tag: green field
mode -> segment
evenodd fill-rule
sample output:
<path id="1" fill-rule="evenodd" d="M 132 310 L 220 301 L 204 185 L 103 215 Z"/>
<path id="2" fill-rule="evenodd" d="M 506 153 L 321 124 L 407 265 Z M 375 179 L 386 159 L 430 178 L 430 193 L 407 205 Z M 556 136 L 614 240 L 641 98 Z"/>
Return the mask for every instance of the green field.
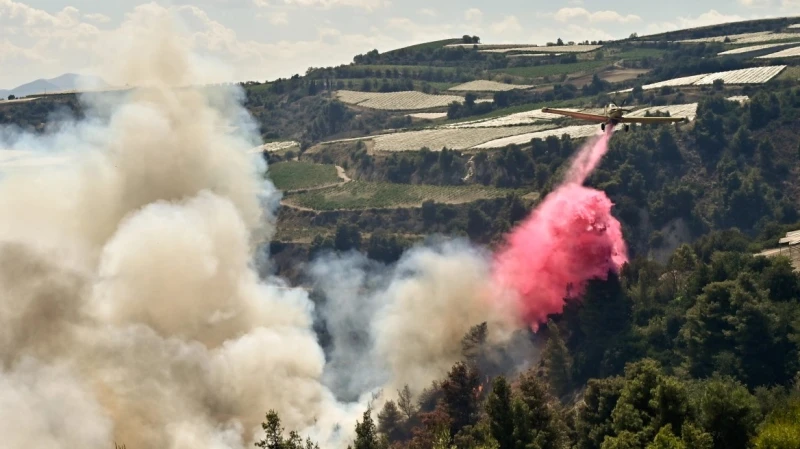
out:
<path id="1" fill-rule="evenodd" d="M 778 80 L 790 80 L 794 81 L 800 79 L 800 66 L 788 66 L 775 78 Z"/>
<path id="2" fill-rule="evenodd" d="M 612 64 L 612 61 L 616 61 L 621 59 L 628 60 L 634 60 L 643 59 L 648 57 L 653 58 L 660 57 L 665 51 L 660 49 L 640 48 L 632 50 L 616 53 L 607 54 L 603 60 L 584 60 L 573 63 L 561 64 L 547 64 L 535 66 L 505 68 L 492 70 L 492 72 L 501 73 L 527 78 L 539 78 L 547 76 L 551 77 L 566 74 L 568 75 L 580 72 L 592 72 Z"/>
<path id="3" fill-rule="evenodd" d="M 407 69 L 411 72 L 423 72 L 429 69 L 433 70 L 435 72 L 440 70 L 444 73 L 454 73 L 460 69 L 462 71 L 468 71 L 469 67 L 440 66 L 424 65 L 380 65 L 364 64 L 357 67 L 369 68 L 373 70 L 381 70 L 383 71 L 396 69 L 401 72 L 405 69 Z"/>
<path id="4" fill-rule="evenodd" d="M 450 38 L 441 40 L 428 42 L 414 45 L 384 52 L 384 54 L 388 54 L 400 51 L 400 50 L 411 51 L 419 51 L 429 49 L 436 49 L 444 47 L 446 45 L 459 43 L 463 42 L 461 38 Z"/>
<path id="5" fill-rule="evenodd" d="M 422 91 L 423 85 L 426 84 L 432 88 L 442 92 L 452 87 L 462 83 L 448 82 L 438 82 L 418 80 L 412 80 L 414 86 L 414 90 Z M 340 80 L 344 85 L 344 90 L 351 90 L 360 91 L 362 83 L 365 78 L 345 78 L 341 79 L 337 79 L 337 84 Z M 384 78 L 383 76 L 378 77 L 369 77 L 365 79 L 377 80 L 379 84 L 378 88 L 374 87 L 372 91 L 377 91 Z M 352 82 L 353 84 L 352 88 L 348 86 L 348 82 Z M 390 78 L 389 81 L 390 83 L 394 80 Z"/>
<path id="6" fill-rule="evenodd" d="M 289 161 L 272 164 L 268 168 L 268 175 L 278 189 L 284 191 L 288 191 L 318 187 L 334 184 L 340 181 L 335 166 L 305 162 Z"/>
<path id="7" fill-rule="evenodd" d="M 666 51 L 666 50 L 654 48 L 639 48 L 631 50 L 618 53 L 610 54 L 606 55 L 608 59 L 617 59 L 634 60 L 643 59 L 648 57 L 653 58 L 657 58 L 662 56 Z"/>
<path id="8" fill-rule="evenodd" d="M 437 202 L 455 204 L 472 202 L 477 200 L 499 198 L 516 191 L 521 194 L 530 193 L 526 191 L 521 191 L 476 185 L 452 186 L 416 185 L 353 181 L 346 184 L 328 189 L 306 192 L 290 196 L 286 198 L 287 203 L 298 206 L 318 210 L 356 209 L 377 208 L 408 207 L 418 207 L 426 200 L 432 200 Z"/>
<path id="9" fill-rule="evenodd" d="M 549 64 L 536 66 L 516 67 L 492 70 L 492 72 L 501 73 L 527 78 L 539 78 L 547 76 L 558 76 L 564 74 L 571 74 L 581 72 L 586 72 L 598 69 L 612 64 L 611 62 L 603 60 L 597 61 L 592 60 L 590 61 L 582 61 L 574 63 L 560 64 Z"/>

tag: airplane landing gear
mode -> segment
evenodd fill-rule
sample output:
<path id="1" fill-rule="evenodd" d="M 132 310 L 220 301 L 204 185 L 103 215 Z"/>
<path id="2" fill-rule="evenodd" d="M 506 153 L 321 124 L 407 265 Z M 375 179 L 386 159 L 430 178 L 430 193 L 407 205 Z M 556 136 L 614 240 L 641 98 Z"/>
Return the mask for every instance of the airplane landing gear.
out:
<path id="1" fill-rule="evenodd" d="M 625 132 L 628 132 L 629 130 L 629 125 L 627 124 L 625 124 L 624 128 Z"/>
<path id="2" fill-rule="evenodd" d="M 605 123 L 601 123 L 601 130 L 604 131 L 605 131 L 606 124 Z"/>

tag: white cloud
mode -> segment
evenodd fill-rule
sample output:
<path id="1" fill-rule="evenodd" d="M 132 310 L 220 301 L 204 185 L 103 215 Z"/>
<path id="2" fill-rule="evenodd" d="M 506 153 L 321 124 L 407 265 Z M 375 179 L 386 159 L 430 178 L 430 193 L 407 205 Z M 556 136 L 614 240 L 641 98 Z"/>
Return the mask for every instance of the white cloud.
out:
<path id="1" fill-rule="evenodd" d="M 774 8 L 781 8 L 785 12 L 789 12 L 800 8 L 800 0 L 738 0 L 739 4 L 743 5 L 743 6 L 755 9 Z"/>
<path id="2" fill-rule="evenodd" d="M 737 15 L 726 15 L 712 9 L 695 17 L 679 17 L 674 21 L 654 23 L 647 26 L 647 31 L 652 34 L 683 29 L 700 27 L 724 23 L 746 20 L 745 18 Z"/>
<path id="3" fill-rule="evenodd" d="M 422 8 L 417 11 L 419 15 L 434 17 L 437 16 L 437 12 L 433 9 L 429 8 Z"/>
<path id="4" fill-rule="evenodd" d="M 13 87 L 24 82 L 31 81 L 31 74 L 35 73 L 37 77 L 55 76 L 72 69 L 88 59 L 91 45 L 96 42 L 102 33 L 96 26 L 82 20 L 82 15 L 76 7 L 66 7 L 57 13 L 52 13 L 10 0 L 0 0 L 0 28 L 4 37 L 0 44 L 0 59 L 3 63 L 0 78 L 4 87 Z"/>
<path id="5" fill-rule="evenodd" d="M 483 16 L 483 12 L 477 8 L 469 8 L 464 13 L 464 17 L 467 21 L 474 22 L 480 22 Z"/>
<path id="6" fill-rule="evenodd" d="M 84 18 L 89 21 L 97 23 L 107 23 L 111 21 L 111 18 L 103 14 L 97 13 L 94 13 L 90 14 L 84 14 Z"/>
<path id="7" fill-rule="evenodd" d="M 605 22 L 610 22 L 625 23 L 641 21 L 641 17 L 633 14 L 622 15 L 615 11 L 606 10 L 602 11 L 591 12 L 584 8 L 580 7 L 574 7 L 570 8 L 561 8 L 551 16 L 560 22 L 566 22 L 578 19 L 583 20 L 587 20 L 592 23 Z"/>
<path id="8" fill-rule="evenodd" d="M 284 25 L 288 24 L 288 13 L 281 11 L 277 11 L 264 14 L 259 14 L 260 17 L 265 17 L 271 24 L 276 25 Z"/>
<path id="9" fill-rule="evenodd" d="M 336 7 L 352 7 L 372 11 L 381 8 L 390 6 L 391 2 L 388 0 L 283 0 L 284 3 L 288 5 L 295 5 L 303 7 L 311 6 L 326 9 L 330 9 Z"/>
<path id="10" fill-rule="evenodd" d="M 516 17 L 508 15 L 510 16 L 505 16 L 503 20 L 490 24 L 490 30 L 494 33 L 500 34 L 513 33 L 521 32 L 523 28 Z"/>

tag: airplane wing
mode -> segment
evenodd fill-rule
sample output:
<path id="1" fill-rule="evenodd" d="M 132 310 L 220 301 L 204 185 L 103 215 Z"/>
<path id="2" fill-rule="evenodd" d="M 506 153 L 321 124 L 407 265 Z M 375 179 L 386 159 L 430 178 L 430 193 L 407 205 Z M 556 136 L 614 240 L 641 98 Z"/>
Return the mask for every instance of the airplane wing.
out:
<path id="1" fill-rule="evenodd" d="M 590 114 L 583 113 L 563 110 L 548 108 L 543 108 L 541 112 L 563 115 L 578 119 L 599 122 L 604 122 L 608 121 L 608 117 L 600 115 Z"/>
<path id="2" fill-rule="evenodd" d="M 644 124 L 659 123 L 671 123 L 688 121 L 686 117 L 630 117 L 624 116 L 617 121 L 624 123 L 640 123 Z"/>

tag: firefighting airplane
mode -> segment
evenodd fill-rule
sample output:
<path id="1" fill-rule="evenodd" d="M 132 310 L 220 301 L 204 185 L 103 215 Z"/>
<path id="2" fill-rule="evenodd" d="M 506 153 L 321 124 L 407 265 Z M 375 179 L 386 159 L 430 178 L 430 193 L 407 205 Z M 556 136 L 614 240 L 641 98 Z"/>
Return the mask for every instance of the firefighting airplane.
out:
<path id="1" fill-rule="evenodd" d="M 607 124 L 611 124 L 615 126 L 620 123 L 625 124 L 624 128 L 626 132 L 629 131 L 629 123 L 640 123 L 644 124 L 663 123 L 675 123 L 688 121 L 687 117 L 628 117 L 623 115 L 632 111 L 631 109 L 623 109 L 612 102 L 604 108 L 604 115 L 598 115 L 550 108 L 546 107 L 542 109 L 542 112 L 563 115 L 579 119 L 601 123 L 601 129 L 605 130 Z"/>

